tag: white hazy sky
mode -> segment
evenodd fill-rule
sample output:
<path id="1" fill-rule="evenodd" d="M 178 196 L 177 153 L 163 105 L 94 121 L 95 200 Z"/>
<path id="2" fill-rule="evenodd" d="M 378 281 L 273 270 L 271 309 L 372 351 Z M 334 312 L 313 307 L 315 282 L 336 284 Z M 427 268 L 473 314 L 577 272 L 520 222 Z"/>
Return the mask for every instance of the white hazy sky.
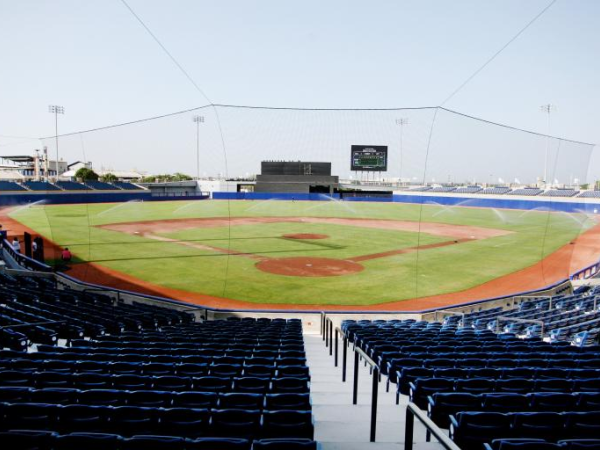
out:
<path id="1" fill-rule="evenodd" d="M 548 4 L 550 0 L 397 0 L 393 1 L 319 0 L 288 1 L 272 0 L 129 0 L 129 4 L 153 31 L 214 103 L 325 108 L 370 108 L 436 106 Z M 0 0 L 0 155 L 29 153 L 41 144 L 20 138 L 54 135 L 54 120 L 47 110 L 49 104 L 62 104 L 67 112 L 60 120 L 60 131 L 65 133 L 153 116 L 203 105 L 206 101 L 173 64 L 119 0 Z M 599 114 L 600 96 L 600 3 L 596 0 L 558 0 L 549 10 L 445 106 L 464 113 L 543 133 L 548 125 L 539 105 L 553 102 L 558 108 L 551 118 L 551 135 L 593 143 L 600 142 Z M 88 159 L 120 169 L 136 168 L 152 172 L 183 169 L 165 152 L 136 148 L 135 139 L 120 141 L 119 153 L 135 152 L 137 162 L 110 152 L 116 141 L 104 136 L 101 150 L 88 141 Z M 192 122 L 186 115 L 189 130 L 174 126 L 173 133 L 188 133 L 184 145 L 193 149 L 196 141 Z M 595 148 L 589 178 L 600 179 L 600 152 Z M 182 166 L 193 174 L 193 157 Z M 164 148 L 169 148 L 169 137 L 162 135 Z M 414 140 L 426 139 L 426 129 Z M 80 155 L 66 154 L 72 160 Z"/>

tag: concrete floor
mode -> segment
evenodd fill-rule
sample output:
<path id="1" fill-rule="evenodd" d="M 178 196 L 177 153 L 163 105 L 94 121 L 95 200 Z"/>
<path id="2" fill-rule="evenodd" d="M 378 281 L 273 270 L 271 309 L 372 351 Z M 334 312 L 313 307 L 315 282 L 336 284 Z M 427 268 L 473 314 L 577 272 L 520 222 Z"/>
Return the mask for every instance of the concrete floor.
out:
<path id="1" fill-rule="evenodd" d="M 361 362 L 359 369 L 358 405 L 352 405 L 353 369 L 354 356 L 351 348 L 348 349 L 348 364 L 347 381 L 342 384 L 341 355 L 341 341 L 340 348 L 339 368 L 334 367 L 334 360 L 320 335 L 306 334 L 305 338 L 306 354 L 311 373 L 311 393 L 315 426 L 315 439 L 321 443 L 323 450 L 360 450 L 364 449 L 383 450 L 404 450 L 405 417 L 408 400 L 407 396 L 401 396 L 399 405 L 395 405 L 394 386 L 391 386 L 389 394 L 385 392 L 386 377 L 379 383 L 378 414 L 375 443 L 369 443 L 370 430 L 372 378 L 367 367 Z M 431 450 L 443 448 L 439 443 L 425 443 L 425 428 L 417 422 L 415 426 L 414 441 L 414 450 Z"/>

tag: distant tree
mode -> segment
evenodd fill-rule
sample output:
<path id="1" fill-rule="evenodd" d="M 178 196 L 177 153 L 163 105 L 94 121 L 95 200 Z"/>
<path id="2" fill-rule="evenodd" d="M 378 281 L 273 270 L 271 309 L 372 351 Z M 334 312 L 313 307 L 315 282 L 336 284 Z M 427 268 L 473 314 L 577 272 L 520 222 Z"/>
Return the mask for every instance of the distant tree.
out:
<path id="1" fill-rule="evenodd" d="M 173 175 L 172 174 L 172 179 L 168 181 L 188 181 L 193 179 L 191 176 L 181 173 L 178 172 Z"/>
<path id="2" fill-rule="evenodd" d="M 165 182 L 188 181 L 194 179 L 188 175 L 178 172 L 174 174 L 162 174 L 147 176 L 142 178 L 142 182 L 147 183 L 151 183 L 156 182 L 158 183 Z"/>
<path id="3" fill-rule="evenodd" d="M 582 184 L 578 187 L 583 190 L 588 190 L 589 188 L 589 184 L 587 183 L 583 184 Z"/>
<path id="4" fill-rule="evenodd" d="M 111 173 L 107 173 L 101 177 L 103 182 L 111 182 L 118 181 L 118 177 L 115 175 Z"/>
<path id="5" fill-rule="evenodd" d="M 81 167 L 75 174 L 75 178 L 84 181 L 95 181 L 99 179 L 99 177 L 97 173 L 96 173 L 91 169 L 85 168 L 87 167 Z"/>

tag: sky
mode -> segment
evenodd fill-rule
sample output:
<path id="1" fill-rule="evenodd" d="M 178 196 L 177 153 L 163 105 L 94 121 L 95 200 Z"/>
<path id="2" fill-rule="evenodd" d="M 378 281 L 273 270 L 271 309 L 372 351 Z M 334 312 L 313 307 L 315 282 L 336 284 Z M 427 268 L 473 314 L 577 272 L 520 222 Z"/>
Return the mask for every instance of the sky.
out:
<path id="1" fill-rule="evenodd" d="M 120 0 L 26 0 L 20 1 L 0 0 L 0 155 L 27 154 L 45 144 L 54 152 L 54 142 L 23 139 L 54 135 L 54 117 L 48 113 L 48 105 L 57 104 L 65 107 L 65 115 L 59 117 L 59 133 L 69 133 L 199 107 L 207 103 L 302 108 L 395 108 L 437 106 L 548 4 L 550 0 L 475 0 L 317 1 L 237 0 L 205 1 L 179 0 L 127 0 L 130 5 L 206 95 L 202 95 L 165 54 Z M 599 144 L 600 55 L 600 2 L 593 0 L 559 0 L 445 105 L 447 109 L 540 133 L 548 131 L 547 116 L 540 111 L 540 104 L 556 104 L 550 123 L 550 135 Z M 360 115 L 272 117 L 268 112 L 219 112 L 229 154 L 219 155 L 216 113 L 208 111 L 202 134 L 202 173 L 210 163 L 235 176 L 257 167 L 247 154 L 262 151 L 269 157 L 296 155 L 303 149 L 302 157 L 340 156 L 332 140 L 381 116 Z M 97 165 L 154 172 L 182 170 L 194 174 L 196 132 L 190 113 L 178 118 L 112 132 L 64 138 L 64 156 L 70 160 L 88 158 Z M 485 128 L 462 121 L 445 120 L 435 132 L 432 157 L 470 147 L 459 160 L 478 159 L 471 173 L 461 173 L 457 178 L 517 178 L 522 164 L 537 164 L 545 149 L 545 139 L 533 144 L 525 137 L 508 138 L 499 146 L 499 133 Z M 583 179 L 581 165 L 589 169 L 587 180 L 600 179 L 600 155 L 596 147 L 588 164 L 589 147 L 566 145 L 552 165 L 576 158 L 578 166 L 560 175 L 562 182 L 574 173 Z M 405 128 L 406 158 L 426 153 L 432 115 L 415 116 Z M 367 129 L 364 135 L 385 143 L 396 131 L 386 128 L 376 132 Z M 502 171 L 484 167 L 503 150 L 510 157 L 502 159 Z M 519 161 L 527 145 L 535 145 L 536 163 Z M 313 129 L 325 119 L 336 132 Z M 540 168 L 524 177 L 539 177 Z M 477 128 L 474 139 L 463 138 Z M 392 114 L 381 119 L 395 122 Z M 276 152 L 285 144 L 290 151 Z M 445 139 L 437 132 L 446 129 Z"/>

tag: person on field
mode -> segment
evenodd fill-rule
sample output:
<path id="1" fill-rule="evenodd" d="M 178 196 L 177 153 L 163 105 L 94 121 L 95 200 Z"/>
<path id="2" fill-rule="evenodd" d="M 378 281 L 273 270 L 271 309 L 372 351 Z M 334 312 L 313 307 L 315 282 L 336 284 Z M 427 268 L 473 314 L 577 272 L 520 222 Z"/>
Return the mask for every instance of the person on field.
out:
<path id="1" fill-rule="evenodd" d="M 17 253 L 20 253 L 20 245 L 19 241 L 17 237 L 14 237 L 13 241 L 12 242 L 12 246 L 13 250 Z"/>
<path id="2" fill-rule="evenodd" d="M 70 263 L 71 259 L 72 259 L 72 255 L 68 248 L 66 247 L 65 247 L 61 254 L 61 259 L 65 266 Z"/>

